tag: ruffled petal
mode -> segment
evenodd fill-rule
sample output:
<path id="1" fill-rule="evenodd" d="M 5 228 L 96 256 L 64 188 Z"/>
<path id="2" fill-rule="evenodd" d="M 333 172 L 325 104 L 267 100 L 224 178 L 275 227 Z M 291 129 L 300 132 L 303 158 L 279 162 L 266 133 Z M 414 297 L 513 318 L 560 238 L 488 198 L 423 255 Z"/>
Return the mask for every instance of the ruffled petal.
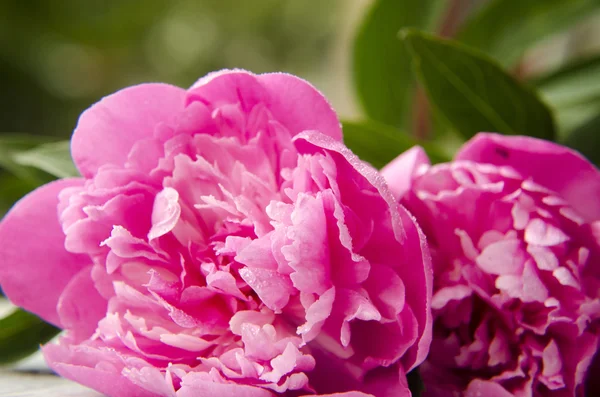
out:
<path id="1" fill-rule="evenodd" d="M 531 177 L 534 182 L 556 192 L 590 222 L 600 219 L 600 173 L 597 168 L 584 158 L 581 154 L 566 147 L 543 140 L 527 137 L 510 137 L 497 134 L 485 133 L 480 133 L 464 145 L 454 159 L 459 160 L 469 160 L 477 162 L 512 167 L 526 177 Z"/>
<path id="2" fill-rule="evenodd" d="M 224 397 L 274 397 L 275 394 L 263 388 L 223 381 L 214 371 L 209 373 L 191 373 L 184 377 L 181 386 L 177 393 L 177 397 L 217 396 Z"/>
<path id="3" fill-rule="evenodd" d="M 61 324 L 64 328 L 69 330 L 69 336 L 78 342 L 91 337 L 95 331 L 99 321 L 106 315 L 107 302 L 99 293 L 95 287 L 92 277 L 92 265 L 80 271 L 72 278 L 65 288 L 57 304 L 57 309 Z"/>
<path id="4" fill-rule="evenodd" d="M 257 76 L 249 72 L 242 70 L 221 70 L 221 71 L 209 74 L 196 82 L 190 89 L 187 96 L 187 102 L 189 103 L 197 101 L 211 106 L 215 108 L 223 107 L 223 105 L 240 104 L 241 110 L 248 113 L 259 103 L 267 103 L 268 93 L 258 80 Z"/>
<path id="5" fill-rule="evenodd" d="M 94 347 L 82 345 L 48 344 L 42 348 L 45 359 L 49 366 L 61 376 L 74 381 L 98 391 L 111 397 L 163 397 L 135 384 L 122 374 L 123 369 L 127 367 L 138 367 L 142 365 L 143 360 L 122 357 L 112 349 Z"/>
<path id="6" fill-rule="evenodd" d="M 243 109 L 249 110 L 258 103 L 266 104 L 274 119 L 286 127 L 293 136 L 305 130 L 317 130 L 339 141 L 343 140 L 341 126 L 333 109 L 322 94 L 308 82 L 295 76 L 283 73 L 275 73 L 258 75 L 242 70 L 224 70 L 204 76 L 194 84 L 190 91 L 190 97 L 199 99 L 204 103 L 240 103 Z"/>
<path id="7" fill-rule="evenodd" d="M 477 379 L 470 383 L 465 393 L 465 397 L 483 397 L 481 396 L 490 397 L 513 397 L 513 394 L 509 392 L 497 383 L 479 380 Z"/>
<path id="8" fill-rule="evenodd" d="M 429 158 L 421 146 L 415 146 L 401 154 L 381 169 L 381 173 L 385 179 L 392 192 L 397 199 L 401 199 L 411 186 L 413 178 L 421 169 L 427 168 L 430 164 Z"/>
<path id="9" fill-rule="evenodd" d="M 71 279 L 83 268 L 92 263 L 87 256 L 69 253 L 64 249 L 65 236 L 59 222 L 57 210 L 58 196 L 62 189 L 83 185 L 83 179 L 63 179 L 43 186 L 30 193 L 19 201 L 4 218 L 0 225 L 0 284 L 6 294 L 12 302 L 58 326 L 62 326 L 57 311 L 57 303 L 61 294 Z"/>
<path id="10" fill-rule="evenodd" d="M 342 133 L 341 126 L 334 110 L 322 94 L 308 82 L 293 75 L 282 73 L 272 73 L 258 76 L 261 82 L 269 92 L 271 101 L 270 108 L 275 118 L 277 119 L 289 129 L 293 136 L 305 130 L 316 130 L 338 141 L 342 141 Z"/>
<path id="11" fill-rule="evenodd" d="M 165 84 L 142 84 L 121 90 L 104 98 L 83 113 L 80 117 L 71 141 L 71 151 L 75 164 L 82 175 L 87 178 L 94 176 L 100 166 L 108 164 L 122 166 L 126 163 L 130 151 L 137 142 L 152 137 L 158 125 L 173 125 L 184 108 L 184 100 L 186 91 L 178 87 Z"/>
<path id="12" fill-rule="evenodd" d="M 362 392 L 354 391 L 350 391 L 352 392 L 347 392 L 330 394 L 322 395 L 323 394 L 316 395 L 312 395 L 300 396 L 303 397 L 375 397 L 371 394 L 367 394 Z"/>
<path id="13" fill-rule="evenodd" d="M 327 150 L 335 158 L 340 156 L 345 160 L 338 163 L 338 178 L 344 179 L 344 173 L 348 172 L 348 165 L 361 175 L 367 183 L 374 187 L 384 200 L 389 209 L 392 225 L 393 234 L 395 238 L 394 249 L 401 248 L 401 257 L 395 257 L 393 262 L 397 266 L 396 270 L 408 288 L 406 298 L 418 322 L 419 337 L 417 342 L 411 347 L 402 359 L 406 370 L 410 370 L 419 364 L 427 357 L 432 333 L 432 317 L 430 308 L 433 285 L 433 272 L 429 250 L 424 236 L 411 214 L 402 206 L 397 204 L 384 179 L 374 168 L 362 161 L 341 143 L 336 141 L 325 135 L 312 131 L 306 131 L 295 137 L 294 142 L 300 153 L 312 153 L 322 150 Z M 377 244 L 386 244 L 379 240 Z M 387 252 L 387 256 L 394 255 Z"/>

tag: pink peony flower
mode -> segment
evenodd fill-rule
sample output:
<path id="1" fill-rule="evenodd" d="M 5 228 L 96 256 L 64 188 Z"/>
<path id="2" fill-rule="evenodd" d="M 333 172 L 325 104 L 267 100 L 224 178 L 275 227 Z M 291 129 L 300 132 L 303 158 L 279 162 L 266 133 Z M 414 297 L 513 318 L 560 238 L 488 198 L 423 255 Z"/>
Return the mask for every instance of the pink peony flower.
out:
<path id="1" fill-rule="evenodd" d="M 583 384 L 586 371 L 598 346 L 600 331 L 600 172 L 579 154 L 561 146 L 532 138 L 479 134 L 462 148 L 453 162 L 431 166 L 421 148 L 413 148 L 389 164 L 382 172 L 394 192 L 415 216 L 425 232 L 432 251 L 434 271 L 434 293 L 432 301 L 434 329 L 430 356 L 421 368 L 429 396 L 583 396 Z"/>
<path id="2" fill-rule="evenodd" d="M 254 75 L 243 71 L 222 71 L 201 79 L 188 91 L 161 83 L 131 87 L 110 95 L 82 114 L 72 139 L 72 155 L 83 178 L 61 180 L 42 187 L 21 200 L 0 224 L 0 283 L 12 301 L 66 330 L 59 342 L 42 348 L 48 364 L 59 374 L 111 396 L 295 396 L 324 393 L 348 396 L 409 396 L 405 374 L 426 358 L 431 338 L 430 298 L 432 281 L 429 255 L 423 236 L 408 212 L 396 204 L 381 176 L 344 147 L 339 122 L 326 100 L 308 83 L 287 74 Z"/>

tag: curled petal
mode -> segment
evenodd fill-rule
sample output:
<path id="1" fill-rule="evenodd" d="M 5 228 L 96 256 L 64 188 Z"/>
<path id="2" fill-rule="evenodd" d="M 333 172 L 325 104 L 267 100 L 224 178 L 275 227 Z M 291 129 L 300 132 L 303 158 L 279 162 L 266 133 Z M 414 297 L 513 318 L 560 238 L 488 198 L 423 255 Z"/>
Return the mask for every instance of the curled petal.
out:
<path id="1" fill-rule="evenodd" d="M 83 179 L 63 179 L 38 188 L 20 200 L 3 219 L 0 228 L 0 284 L 12 302 L 56 325 L 61 326 L 61 322 L 57 313 L 57 304 L 60 296 L 71 279 L 82 269 L 92 263 L 86 256 L 69 253 L 65 249 L 65 236 L 59 223 L 57 209 L 59 192 L 65 188 L 83 185 Z"/>
<path id="2" fill-rule="evenodd" d="M 178 87 L 165 84 L 143 84 L 124 89 L 104 98 L 83 113 L 80 118 L 71 141 L 71 152 L 77 168 L 84 177 L 93 177 L 101 165 L 110 164 L 123 166 L 127 160 L 129 153 L 136 142 L 153 136 L 156 128 L 159 124 L 171 125 L 175 122 L 176 116 L 183 110 L 185 90 Z"/>
<path id="3" fill-rule="evenodd" d="M 412 180 L 416 174 L 427 168 L 430 164 L 429 158 L 421 146 L 416 146 L 404 152 L 381 169 L 381 173 L 385 179 L 395 197 L 399 199 L 405 195 L 409 190 L 412 184 Z"/>
<path id="4" fill-rule="evenodd" d="M 509 137 L 498 134 L 480 133 L 463 147 L 456 156 L 455 160 L 468 160 L 483 163 L 498 165 L 509 165 L 523 175 L 530 177 L 538 184 L 558 193 L 575 209 L 590 222 L 600 219 L 600 201 L 596 199 L 600 194 L 600 174 L 597 168 L 588 161 L 580 154 L 566 147 L 543 140 L 529 137 Z"/>

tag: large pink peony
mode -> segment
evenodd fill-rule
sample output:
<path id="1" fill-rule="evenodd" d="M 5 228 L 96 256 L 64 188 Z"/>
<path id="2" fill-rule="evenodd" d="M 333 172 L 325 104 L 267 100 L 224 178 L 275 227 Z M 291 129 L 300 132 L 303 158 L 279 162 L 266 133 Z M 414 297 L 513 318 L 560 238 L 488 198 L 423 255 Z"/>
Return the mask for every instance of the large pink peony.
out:
<path id="1" fill-rule="evenodd" d="M 410 215 L 396 203 L 381 177 L 344 147 L 339 122 L 325 99 L 308 83 L 287 74 L 254 75 L 243 71 L 222 71 L 203 78 L 187 91 L 170 85 L 150 84 L 127 88 L 100 101 L 82 115 L 72 139 L 72 155 L 83 178 L 61 180 L 40 188 L 21 200 L 0 224 L 0 283 L 12 301 L 66 330 L 58 343 L 43 347 L 47 363 L 60 374 L 111 396 L 224 396 L 247 397 L 286 396 L 346 392 L 345 396 L 408 396 L 405 373 L 422 362 L 428 353 L 431 336 L 430 296 L 432 283 L 430 261 L 424 239 Z"/>
<path id="2" fill-rule="evenodd" d="M 414 148 L 391 163 L 382 171 L 392 190 L 415 216 L 426 234 L 432 251 L 434 271 L 434 292 L 432 303 L 434 326 L 431 354 L 422 369 L 429 396 L 463 396 L 493 397 L 522 396 L 582 396 L 584 377 L 598 345 L 600 326 L 600 172 L 577 153 L 555 144 L 527 137 L 505 137 L 493 134 L 479 134 L 462 148 L 453 162 L 431 166 L 421 148 Z"/>

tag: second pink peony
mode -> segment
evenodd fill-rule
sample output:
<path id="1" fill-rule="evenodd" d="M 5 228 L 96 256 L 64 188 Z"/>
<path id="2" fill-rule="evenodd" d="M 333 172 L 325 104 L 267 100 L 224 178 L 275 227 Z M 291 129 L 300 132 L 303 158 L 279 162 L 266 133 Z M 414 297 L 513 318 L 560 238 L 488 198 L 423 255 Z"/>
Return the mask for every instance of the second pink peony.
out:
<path id="1" fill-rule="evenodd" d="M 503 397 L 520 396 L 584 396 L 585 378 L 594 376 L 589 369 L 600 339 L 600 172 L 577 152 L 553 143 L 528 137 L 509 137 L 496 134 L 479 134 L 463 146 L 452 162 L 431 166 L 424 152 L 418 146 L 403 154 L 382 171 L 396 195 L 416 217 L 428 237 L 434 264 L 434 293 L 432 301 L 434 332 L 430 355 L 421 368 L 428 397 L 477 396 Z M 589 389 L 587 395 L 596 395 Z"/>

